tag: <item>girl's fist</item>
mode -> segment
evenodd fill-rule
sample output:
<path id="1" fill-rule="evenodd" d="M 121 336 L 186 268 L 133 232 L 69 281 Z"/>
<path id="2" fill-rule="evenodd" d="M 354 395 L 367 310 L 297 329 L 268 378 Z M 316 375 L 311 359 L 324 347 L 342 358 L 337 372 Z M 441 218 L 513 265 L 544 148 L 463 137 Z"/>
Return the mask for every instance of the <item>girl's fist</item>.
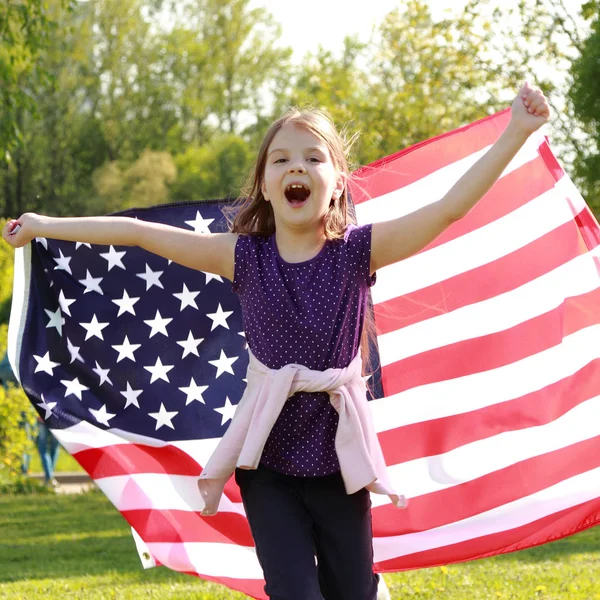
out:
<path id="1" fill-rule="evenodd" d="M 529 82 L 526 82 L 513 102 L 511 111 L 513 123 L 521 128 L 528 134 L 532 133 L 547 122 L 550 117 L 550 108 L 547 100 L 542 92 L 539 88 L 530 86 Z"/>
<path id="2" fill-rule="evenodd" d="M 32 213 L 26 213 L 16 220 L 9 220 L 3 229 L 2 234 L 3 239 L 15 248 L 23 247 L 38 235 L 36 232 L 40 219 L 39 215 Z"/>

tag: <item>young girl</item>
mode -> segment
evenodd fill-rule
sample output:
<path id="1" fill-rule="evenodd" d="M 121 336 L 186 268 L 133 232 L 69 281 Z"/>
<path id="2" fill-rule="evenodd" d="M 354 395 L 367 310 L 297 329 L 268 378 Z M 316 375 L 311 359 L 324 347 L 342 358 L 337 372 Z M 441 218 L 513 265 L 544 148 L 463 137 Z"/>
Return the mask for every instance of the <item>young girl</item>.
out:
<path id="1" fill-rule="evenodd" d="M 216 512 L 223 485 L 234 470 L 266 580 L 266 594 L 276 600 L 375 600 L 378 578 L 374 575 L 369 491 L 388 494 L 398 507 L 405 502 L 391 487 L 370 417 L 361 370 L 361 348 L 369 287 L 375 283 L 377 270 L 418 252 L 469 211 L 490 188 L 531 133 L 547 121 L 550 109 L 541 91 L 525 84 L 512 104 L 512 120 L 493 147 L 438 201 L 402 218 L 358 227 L 353 224 L 347 201 L 349 175 L 342 141 L 330 120 L 319 111 L 291 111 L 271 126 L 259 151 L 251 193 L 241 202 L 230 233 L 204 234 L 124 217 L 52 218 L 29 213 L 7 223 L 2 237 L 14 247 L 21 247 L 37 236 L 106 245 L 138 246 L 186 266 L 228 277 L 239 295 L 250 354 L 248 385 L 229 429 L 202 474 L 199 484 L 207 516 Z"/>

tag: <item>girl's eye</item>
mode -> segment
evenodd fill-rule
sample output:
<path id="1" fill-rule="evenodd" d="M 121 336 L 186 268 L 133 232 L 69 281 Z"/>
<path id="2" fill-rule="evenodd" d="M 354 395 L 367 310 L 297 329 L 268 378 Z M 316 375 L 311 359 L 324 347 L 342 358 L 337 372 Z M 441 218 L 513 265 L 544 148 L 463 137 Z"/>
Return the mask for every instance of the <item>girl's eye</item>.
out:
<path id="1" fill-rule="evenodd" d="M 309 160 L 312 162 L 320 163 L 322 161 L 317 157 L 311 157 Z"/>
<path id="2" fill-rule="evenodd" d="M 279 158 L 274 161 L 274 165 L 275 164 L 282 162 L 286 160 L 285 158 Z"/>

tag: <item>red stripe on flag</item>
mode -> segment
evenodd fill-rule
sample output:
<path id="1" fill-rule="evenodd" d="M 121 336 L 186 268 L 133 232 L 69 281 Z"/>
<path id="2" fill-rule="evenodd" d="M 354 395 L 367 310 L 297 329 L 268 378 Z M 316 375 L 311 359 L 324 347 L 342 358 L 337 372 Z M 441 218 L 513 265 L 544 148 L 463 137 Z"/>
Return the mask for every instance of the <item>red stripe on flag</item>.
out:
<path id="1" fill-rule="evenodd" d="M 600 303 L 600 288 L 588 293 L 573 297 L 566 298 L 563 303 L 552 310 L 505 330 L 474 338 L 448 344 L 404 359 L 383 367 L 382 372 L 382 380 L 387 397 L 422 385 L 475 374 L 508 365 L 559 345 L 565 337 L 590 326 L 600 323 L 600 315 L 596 310 Z"/>
<path id="2" fill-rule="evenodd" d="M 480 151 L 498 138 L 510 120 L 510 111 L 506 110 L 461 128 L 412 146 L 354 171 L 350 180 L 350 187 L 352 199 L 355 204 L 389 193 L 416 181 L 446 166 Z"/>
<path id="3" fill-rule="evenodd" d="M 204 517 L 198 512 L 178 510 L 156 509 L 146 509 L 142 510 L 125 510 L 121 513 L 146 543 L 168 543 L 191 542 L 220 543 L 231 543 L 253 548 L 254 544 L 246 516 L 233 513 L 219 513 L 211 517 Z"/>
<path id="4" fill-rule="evenodd" d="M 567 535 L 572 535 L 600 523 L 600 497 L 534 521 L 523 526 L 465 541 L 376 563 L 376 572 L 389 572 L 432 567 L 489 557 L 502 553 L 517 551 L 553 541 Z"/>
<path id="5" fill-rule="evenodd" d="M 600 435 L 590 439 L 528 459 L 470 481 L 410 499 L 410 511 L 402 511 L 389 504 L 373 508 L 376 537 L 403 535 L 432 529 L 463 520 L 494 509 L 541 491 L 572 477 L 600 467 Z"/>
<path id="6" fill-rule="evenodd" d="M 424 457 L 442 454 L 465 445 L 509 431 L 515 431 L 547 424 L 559 418 L 578 405 L 600 394 L 600 359 L 596 359 L 571 376 L 522 397 L 468 412 L 412 424 L 380 432 L 378 436 L 388 465 L 399 464 Z M 401 445 L 396 441 L 402 439 Z"/>
<path id="7" fill-rule="evenodd" d="M 519 287 L 555 269 L 587 251 L 582 244 L 578 229 L 573 222 L 567 222 L 554 230 L 521 248 L 492 262 L 405 295 L 376 304 L 374 308 L 378 336 L 465 306 L 483 301 Z"/>
<path id="8" fill-rule="evenodd" d="M 199 476 L 201 472 L 201 467 L 190 455 L 177 447 L 168 445 L 161 447 L 157 447 L 134 444 L 116 444 L 108 446 L 88 449 L 80 451 L 75 454 L 77 460 L 93 479 L 141 473 Z"/>
<path id="9" fill-rule="evenodd" d="M 556 182 L 549 174 L 542 161 L 536 160 L 527 163 L 516 169 L 498 181 L 480 202 L 462 219 L 454 223 L 423 250 L 424 251 L 439 246 L 504 217 L 539 196 L 553 189 Z"/>

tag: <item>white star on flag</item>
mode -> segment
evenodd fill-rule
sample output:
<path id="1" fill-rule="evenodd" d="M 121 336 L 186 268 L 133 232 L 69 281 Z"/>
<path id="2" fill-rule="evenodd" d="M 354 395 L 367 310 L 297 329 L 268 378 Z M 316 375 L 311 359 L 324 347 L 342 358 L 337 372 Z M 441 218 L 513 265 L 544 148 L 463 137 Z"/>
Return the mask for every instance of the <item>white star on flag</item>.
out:
<path id="1" fill-rule="evenodd" d="M 52 376 L 53 374 L 53 369 L 61 363 L 52 362 L 49 357 L 49 351 L 47 351 L 45 355 L 41 357 L 37 355 L 33 355 L 34 359 L 38 362 L 34 372 L 35 373 L 42 371 Z"/>
<path id="2" fill-rule="evenodd" d="M 168 337 L 166 326 L 174 319 L 170 318 L 163 318 L 158 310 L 156 312 L 155 318 L 150 320 L 144 320 L 144 323 L 151 327 L 151 331 L 149 337 L 152 338 L 156 333 L 160 333 L 167 337 Z"/>
<path id="3" fill-rule="evenodd" d="M 207 390 L 209 386 L 198 386 L 193 377 L 190 380 L 190 385 L 186 387 L 179 387 L 178 389 L 187 395 L 186 406 L 195 400 L 205 404 L 202 394 Z"/>
<path id="4" fill-rule="evenodd" d="M 216 378 L 218 378 L 222 373 L 227 372 L 233 375 L 234 372 L 231 365 L 240 357 L 227 357 L 222 349 L 218 360 L 208 361 L 209 363 L 217 368 Z"/>
<path id="5" fill-rule="evenodd" d="M 134 316 L 137 316 L 132 306 L 141 299 L 138 297 L 130 297 L 125 289 L 123 292 L 123 297 L 120 299 L 114 299 L 111 301 L 119 306 L 119 311 L 116 317 L 120 316 L 126 312 L 130 313 Z"/>
<path id="6" fill-rule="evenodd" d="M 200 291 L 189 291 L 185 283 L 183 283 L 183 289 L 181 293 L 173 293 L 173 296 L 180 300 L 181 304 L 180 311 L 183 311 L 184 308 L 188 306 L 192 307 L 198 310 L 198 307 L 196 303 L 195 298 L 199 295 Z"/>
<path id="7" fill-rule="evenodd" d="M 77 281 L 85 286 L 84 294 L 93 291 L 103 295 L 103 291 L 100 287 L 100 283 L 103 279 L 102 277 L 94 278 L 86 268 L 86 278 Z"/>
<path id="8" fill-rule="evenodd" d="M 46 402 L 42 393 L 41 397 L 42 401 L 41 403 L 37 403 L 37 406 L 39 406 L 44 410 L 46 411 L 44 416 L 44 420 L 47 420 L 51 415 L 52 417 L 52 409 L 56 406 L 57 402 L 52 402 L 46 403 Z"/>
<path id="9" fill-rule="evenodd" d="M 37 237 L 34 239 L 44 247 L 46 251 L 48 250 L 47 239 L 43 237 Z"/>
<path id="10" fill-rule="evenodd" d="M 75 346 L 70 342 L 69 338 L 65 338 L 67 339 L 67 347 L 69 352 L 71 356 L 70 364 L 72 364 L 75 360 L 79 360 L 81 362 L 85 362 L 79 353 L 80 347 Z"/>
<path id="11" fill-rule="evenodd" d="M 117 252 L 112 245 L 109 248 L 109 252 L 105 253 L 100 253 L 101 257 L 108 261 L 108 272 L 115 266 L 120 268 L 126 270 L 123 264 L 121 259 L 126 255 L 126 251 Z"/>
<path id="12" fill-rule="evenodd" d="M 85 386 L 80 383 L 77 377 L 72 380 L 61 380 L 61 383 L 66 386 L 65 394 L 64 398 L 72 394 L 76 396 L 80 400 L 82 400 L 82 391 L 89 391 L 89 388 Z"/>
<path id="13" fill-rule="evenodd" d="M 145 273 L 137 273 L 136 276 L 146 281 L 146 292 L 154 285 L 164 290 L 164 285 L 160 282 L 160 277 L 163 273 L 163 271 L 152 271 L 146 262 L 145 269 Z"/>
<path id="14" fill-rule="evenodd" d="M 85 323 L 80 323 L 80 326 L 86 329 L 85 341 L 94 336 L 104 341 L 102 330 L 110 324 L 108 322 L 102 323 L 98 321 L 96 315 L 94 314 L 91 322 Z"/>
<path id="15" fill-rule="evenodd" d="M 134 352 L 141 347 L 141 344 L 131 344 L 128 339 L 128 336 L 126 335 L 122 345 L 112 345 L 111 347 L 116 350 L 119 354 L 116 361 L 117 363 L 124 359 L 124 358 L 128 358 L 134 362 L 135 362 Z"/>
<path id="16" fill-rule="evenodd" d="M 94 361 L 96 362 L 96 368 L 93 368 L 93 371 L 99 376 L 100 380 L 98 385 L 100 386 L 104 383 L 107 382 L 113 386 L 112 382 L 108 376 L 110 370 L 108 369 L 102 369 L 99 364 L 98 361 Z"/>
<path id="17" fill-rule="evenodd" d="M 205 284 L 207 284 L 213 279 L 214 279 L 222 283 L 223 283 L 223 280 L 221 276 L 211 273 L 202 271 L 206 275 L 206 280 Z"/>
<path id="18" fill-rule="evenodd" d="M 192 227 L 196 233 L 210 233 L 209 225 L 215 220 L 213 219 L 203 219 L 199 212 L 197 210 L 195 220 L 185 221 L 186 224 Z"/>
<path id="19" fill-rule="evenodd" d="M 162 402 L 158 413 L 149 413 L 149 416 L 153 418 L 157 421 L 155 430 L 157 430 L 163 426 L 167 426 L 171 428 L 171 429 L 175 429 L 171 421 L 178 413 L 178 411 L 166 411 L 163 403 Z"/>
<path id="20" fill-rule="evenodd" d="M 63 290 L 61 290 L 59 296 L 59 305 L 63 312 L 69 316 L 71 316 L 70 309 L 69 311 L 69 306 L 75 302 L 75 299 L 69 299 L 65 297 Z"/>
<path id="21" fill-rule="evenodd" d="M 65 323 L 64 317 L 62 317 L 60 305 L 55 312 L 50 311 L 46 309 L 44 309 L 46 313 L 50 318 L 50 320 L 46 326 L 48 328 L 55 327 L 60 335 L 62 336 L 62 327 Z"/>
<path id="22" fill-rule="evenodd" d="M 189 331 L 188 338 L 185 340 L 175 342 L 184 348 L 182 358 L 184 358 L 189 354 L 193 354 L 199 357 L 199 354 L 197 349 L 198 345 L 204 341 L 204 338 L 195 339 L 191 331 Z"/>
<path id="23" fill-rule="evenodd" d="M 163 365 L 159 356 L 154 366 L 144 366 L 143 368 L 150 372 L 152 375 L 150 383 L 152 383 L 160 379 L 170 383 L 168 378 L 167 373 L 174 368 L 174 365 Z"/>
<path id="24" fill-rule="evenodd" d="M 57 263 L 53 270 L 64 270 L 72 275 L 72 272 L 69 263 L 71 261 L 71 257 L 65 257 L 63 254 L 61 249 L 59 249 L 60 256 L 59 258 L 53 257 L 53 260 Z"/>
<path id="25" fill-rule="evenodd" d="M 109 413 L 107 411 L 104 403 L 99 410 L 90 408 L 88 409 L 92 414 L 95 417 L 96 421 L 109 427 L 110 426 L 108 421 L 113 418 L 117 414 Z"/>
<path id="26" fill-rule="evenodd" d="M 231 311 L 223 311 L 220 303 L 218 306 L 217 312 L 207 314 L 207 318 L 208 317 L 213 320 L 211 328 L 212 332 L 217 326 L 222 326 L 227 329 L 229 329 L 229 325 L 227 323 L 227 318 L 234 313 Z"/>
<path id="27" fill-rule="evenodd" d="M 133 390 L 129 382 L 127 382 L 127 389 L 124 391 L 120 391 L 120 394 L 126 398 L 126 403 L 124 408 L 127 408 L 128 406 L 133 405 L 140 408 L 137 398 L 141 394 L 143 390 Z"/>
<path id="28" fill-rule="evenodd" d="M 90 243 L 80 242 L 76 242 L 76 250 L 80 248 L 79 247 L 83 245 L 84 246 L 89 247 L 87 248 L 91 249 L 91 245 Z"/>
<path id="29" fill-rule="evenodd" d="M 224 425 L 227 421 L 232 419 L 235 413 L 236 409 L 236 405 L 232 405 L 228 397 L 226 397 L 225 405 L 220 408 L 214 408 L 214 410 L 222 415 L 222 420 L 221 425 Z"/>

